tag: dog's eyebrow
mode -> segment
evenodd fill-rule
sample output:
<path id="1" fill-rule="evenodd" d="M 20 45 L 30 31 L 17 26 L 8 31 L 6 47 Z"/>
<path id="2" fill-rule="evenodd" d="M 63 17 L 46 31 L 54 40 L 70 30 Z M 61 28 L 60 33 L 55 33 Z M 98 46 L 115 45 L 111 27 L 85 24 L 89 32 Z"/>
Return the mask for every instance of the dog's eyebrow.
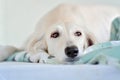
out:
<path id="1" fill-rule="evenodd" d="M 59 32 L 57 28 L 56 30 L 52 31 L 53 32 Z"/>
<path id="2" fill-rule="evenodd" d="M 53 32 L 59 32 L 60 31 L 59 28 L 57 28 L 52 31 Z"/>

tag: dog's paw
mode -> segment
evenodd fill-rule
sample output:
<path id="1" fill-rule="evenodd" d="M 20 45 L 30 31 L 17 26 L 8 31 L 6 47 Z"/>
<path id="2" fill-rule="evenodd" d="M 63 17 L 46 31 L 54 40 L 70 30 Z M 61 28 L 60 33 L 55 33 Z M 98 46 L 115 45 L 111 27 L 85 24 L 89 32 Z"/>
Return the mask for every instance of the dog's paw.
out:
<path id="1" fill-rule="evenodd" d="M 31 62 L 36 63 L 46 63 L 47 60 L 49 55 L 46 53 L 38 53 L 34 54 L 30 54 L 30 58 L 29 58 Z"/>

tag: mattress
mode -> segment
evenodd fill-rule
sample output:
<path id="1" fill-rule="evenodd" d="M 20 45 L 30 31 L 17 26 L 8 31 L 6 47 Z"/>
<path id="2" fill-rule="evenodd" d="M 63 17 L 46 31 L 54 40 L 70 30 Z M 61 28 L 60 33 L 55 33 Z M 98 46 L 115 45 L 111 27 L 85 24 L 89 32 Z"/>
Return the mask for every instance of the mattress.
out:
<path id="1" fill-rule="evenodd" d="M 4 63 L 0 63 L 0 80 L 120 80 L 120 68 L 115 67 L 106 65 L 55 65 L 45 64 L 29 63 L 12 62 L 2 62 Z"/>

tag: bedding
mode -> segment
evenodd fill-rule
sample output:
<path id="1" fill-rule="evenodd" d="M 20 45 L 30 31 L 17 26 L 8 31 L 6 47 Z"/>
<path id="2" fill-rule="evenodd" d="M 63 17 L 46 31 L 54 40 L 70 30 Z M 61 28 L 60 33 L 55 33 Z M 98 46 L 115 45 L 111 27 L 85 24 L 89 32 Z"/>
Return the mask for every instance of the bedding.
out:
<path id="1" fill-rule="evenodd" d="M 5 63 L 7 62 L 3 63 L 0 63 L 0 80 L 120 80 L 120 70 L 112 66 L 98 65 L 71 65 L 73 66 L 69 65 L 53 65 L 33 63 L 22 63 L 18 62 L 12 63 L 14 62 L 10 63 L 10 62 Z"/>
<path id="2" fill-rule="evenodd" d="M 120 40 L 120 17 L 116 18 L 115 18 L 112 23 L 111 32 L 110 40 Z"/>
<path id="3" fill-rule="evenodd" d="M 119 55 L 120 51 L 120 41 L 110 41 L 112 42 L 107 42 L 95 45 L 92 46 L 85 50 L 86 55 L 85 55 L 82 57 L 81 58 L 79 61 L 71 63 L 64 63 L 67 64 L 103 64 L 112 65 L 119 66 L 120 68 L 120 53 Z M 32 62 L 28 59 L 30 58 L 28 57 L 26 52 L 24 51 L 20 52 L 18 52 L 8 58 L 7 61 L 11 61 L 24 62 Z M 60 64 L 58 63 L 54 60 L 54 57 L 48 57 L 48 58 L 45 63 L 45 61 L 42 63 L 47 64 Z"/>

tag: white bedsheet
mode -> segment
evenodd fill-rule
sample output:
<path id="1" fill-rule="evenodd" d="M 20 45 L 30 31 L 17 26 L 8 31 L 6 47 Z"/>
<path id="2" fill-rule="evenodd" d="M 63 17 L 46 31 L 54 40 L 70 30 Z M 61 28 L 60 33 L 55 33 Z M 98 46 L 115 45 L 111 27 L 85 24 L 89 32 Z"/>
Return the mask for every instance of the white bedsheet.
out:
<path id="1" fill-rule="evenodd" d="M 51 65 L 43 64 L 27 63 L 22 63 L 16 62 L 12 63 L 10 62 L 6 62 L 4 63 L 0 63 L 0 80 L 120 80 L 120 69 L 115 67 L 102 65 Z"/>

